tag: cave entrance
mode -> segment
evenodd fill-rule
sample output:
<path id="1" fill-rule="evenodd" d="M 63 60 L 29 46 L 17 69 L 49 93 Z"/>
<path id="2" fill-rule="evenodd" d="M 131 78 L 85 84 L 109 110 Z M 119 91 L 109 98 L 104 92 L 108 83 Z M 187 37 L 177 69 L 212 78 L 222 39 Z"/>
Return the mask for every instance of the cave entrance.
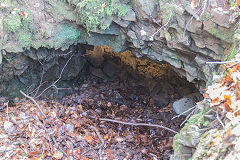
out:
<path id="1" fill-rule="evenodd" d="M 24 92 L 34 98 L 41 106 L 43 111 L 47 116 L 43 117 L 34 105 L 26 105 L 26 100 L 15 100 L 14 106 L 24 106 L 15 109 L 14 114 L 18 116 L 23 112 L 25 117 L 38 113 L 39 118 L 45 126 L 45 130 L 50 130 L 54 128 L 57 132 L 51 132 L 51 136 L 55 136 L 55 143 L 53 138 L 45 144 L 58 144 L 59 154 L 67 153 L 74 159 L 132 159 L 136 160 L 143 159 L 169 159 L 172 152 L 172 147 L 173 137 L 180 128 L 181 122 L 185 120 L 185 116 L 180 116 L 173 120 L 171 119 L 176 115 L 172 106 L 174 101 L 181 98 L 190 96 L 197 101 L 201 96 L 197 88 L 184 78 L 179 77 L 169 64 L 165 63 L 160 64 L 146 59 L 139 59 L 134 56 L 128 51 L 118 54 L 113 52 L 109 47 L 105 47 L 82 45 L 72 46 L 67 51 L 54 50 L 50 50 L 43 48 L 36 50 L 32 49 L 27 51 L 21 56 L 27 56 L 28 67 L 22 74 L 17 77 L 18 84 L 26 84 Z M 170 128 L 172 131 L 158 127 L 150 126 L 156 124 Z M 145 126 L 132 125 L 144 122 Z M 43 126 L 39 125 L 39 131 Z M 52 157 L 46 154 L 46 158 Z M 54 97 L 58 98 L 57 102 Z"/>

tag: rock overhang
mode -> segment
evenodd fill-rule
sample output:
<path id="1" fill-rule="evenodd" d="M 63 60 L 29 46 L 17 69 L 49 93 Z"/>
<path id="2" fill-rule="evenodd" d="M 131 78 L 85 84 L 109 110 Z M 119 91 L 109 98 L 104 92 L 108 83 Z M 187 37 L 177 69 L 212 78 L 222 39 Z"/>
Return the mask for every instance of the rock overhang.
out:
<path id="1" fill-rule="evenodd" d="M 173 4 L 161 1 L 158 3 L 154 2 L 146 4 L 144 1 L 138 0 L 131 1 L 131 7 L 126 15 L 120 17 L 116 15 L 111 15 L 111 23 L 107 29 L 103 30 L 90 30 L 85 29 L 83 24 L 79 22 L 79 18 L 76 13 L 76 5 L 67 3 L 63 1 L 55 1 L 44 0 L 40 1 L 33 1 L 28 4 L 25 1 L 21 4 L 14 3 L 7 5 L 3 8 L 9 11 L 9 15 L 13 15 L 20 19 L 20 25 L 17 30 L 12 31 L 6 30 L 6 25 L 4 21 L 6 17 L 1 10 L 1 23 L 2 27 L 1 48 L 2 51 L 1 56 L 7 53 L 15 53 L 22 52 L 26 49 L 32 47 L 37 49 L 41 47 L 66 49 L 73 44 L 87 44 L 97 46 L 110 46 L 116 52 L 121 52 L 129 48 L 136 57 L 146 57 L 159 63 L 164 61 L 168 63 L 176 70 L 179 75 L 186 77 L 189 81 L 195 83 L 200 88 L 210 80 L 212 76 L 212 72 L 216 72 L 217 66 L 209 66 L 204 63 L 210 61 L 222 60 L 228 53 L 232 44 L 233 26 L 234 22 L 230 22 L 231 12 L 225 10 L 221 11 L 217 8 L 207 12 L 202 16 L 199 14 L 184 1 L 183 5 Z M 30 20 L 34 27 L 27 25 L 24 26 L 25 18 L 19 15 L 19 11 L 26 12 L 28 16 L 32 17 Z M 171 13 L 165 12 L 166 6 L 170 6 Z M 224 17 L 220 21 L 219 17 Z M 208 18 L 212 18 L 210 22 Z M 43 9 L 42 5 L 46 6 Z"/>

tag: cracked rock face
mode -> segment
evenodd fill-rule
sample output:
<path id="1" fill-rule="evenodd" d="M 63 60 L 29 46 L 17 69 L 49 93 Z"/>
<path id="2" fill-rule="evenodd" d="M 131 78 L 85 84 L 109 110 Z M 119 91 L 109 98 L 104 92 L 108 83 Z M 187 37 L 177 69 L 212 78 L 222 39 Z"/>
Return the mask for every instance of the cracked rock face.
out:
<path id="1" fill-rule="evenodd" d="M 190 4 L 189 0 L 181 0 L 181 3 L 177 2 L 171 4 L 167 1 L 162 0 L 158 2 L 152 0 L 147 2 L 142 0 L 123 1 L 131 6 L 126 15 L 119 17 L 115 15 L 108 17 L 110 25 L 106 30 L 87 31 L 84 26 L 80 23 L 76 11 L 76 4 L 58 0 L 32 0 L 30 3 L 28 0 L 14 1 L 1 1 L 0 3 L 0 70 L 0 92 L 5 89 L 3 83 L 7 83 L 16 77 L 21 75 L 29 69 L 29 59 L 19 55 L 23 54 L 34 60 L 40 59 L 49 56 L 47 52 L 42 51 L 37 55 L 32 55 L 29 51 L 31 47 L 36 49 L 40 48 L 59 49 L 66 50 L 71 44 L 87 44 L 97 46 L 110 46 L 112 50 L 119 53 L 127 49 L 131 50 L 136 57 L 146 57 L 158 63 L 166 62 L 170 64 L 177 73 L 181 76 L 186 77 L 188 81 L 195 83 L 198 88 L 204 87 L 207 81 L 212 78 L 212 74 L 218 67 L 214 65 L 206 65 L 206 61 L 217 61 L 221 60 L 228 54 L 232 44 L 232 39 L 234 32 L 234 27 L 235 19 L 229 10 L 229 6 L 225 6 L 221 3 L 215 4 L 211 4 L 203 12 L 200 8 L 205 4 L 201 4 L 196 8 L 192 8 Z M 23 17 L 21 10 L 26 13 Z M 83 64 L 80 61 L 75 64 Z"/>

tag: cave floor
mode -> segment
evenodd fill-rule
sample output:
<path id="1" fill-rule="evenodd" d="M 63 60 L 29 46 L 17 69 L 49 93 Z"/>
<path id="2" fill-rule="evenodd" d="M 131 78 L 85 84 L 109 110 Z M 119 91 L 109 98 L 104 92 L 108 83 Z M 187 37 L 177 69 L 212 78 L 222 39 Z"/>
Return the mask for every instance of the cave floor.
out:
<path id="1" fill-rule="evenodd" d="M 90 75 L 77 89 L 76 93 L 65 97 L 60 101 L 56 100 L 51 96 L 43 100 L 35 100 L 40 106 L 46 117 L 43 116 L 38 108 L 30 100 L 24 99 L 15 99 L 15 103 L 3 104 L 0 119 L 1 126 L 0 131 L 0 156 L 4 159 L 72 159 L 93 160 L 97 159 L 116 160 L 131 160 L 151 159 L 155 160 L 164 159 L 169 159 L 172 152 L 172 145 L 174 133 L 160 128 L 145 126 L 136 126 L 113 123 L 106 120 L 102 121 L 99 119 L 103 118 L 121 121 L 131 123 L 142 123 L 163 125 L 176 131 L 180 129 L 180 123 L 186 118 L 182 117 L 172 120 L 171 119 L 174 115 L 171 104 L 163 108 L 156 107 L 145 88 L 141 86 L 137 86 L 132 82 L 125 82 L 117 78 L 111 81 L 104 81 Z"/>

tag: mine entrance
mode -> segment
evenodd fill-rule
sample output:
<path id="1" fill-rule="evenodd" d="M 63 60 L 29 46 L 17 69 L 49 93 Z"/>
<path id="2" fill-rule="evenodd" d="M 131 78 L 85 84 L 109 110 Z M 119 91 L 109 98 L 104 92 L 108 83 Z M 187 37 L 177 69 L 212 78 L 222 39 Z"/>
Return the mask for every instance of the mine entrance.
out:
<path id="1" fill-rule="evenodd" d="M 179 131 L 181 123 L 185 120 L 184 115 L 171 120 L 176 115 L 172 106 L 173 102 L 178 99 L 189 96 L 198 101 L 201 96 L 194 84 L 189 83 L 186 79 L 179 77 L 170 66 L 166 63 L 159 64 L 147 59 L 139 59 L 135 57 L 128 51 L 119 54 L 115 53 L 108 47 L 97 47 L 83 45 L 71 48 L 67 51 L 54 51 L 54 55 L 40 59 L 40 53 L 44 56 L 45 49 L 39 53 L 39 51 L 29 51 L 25 54 L 29 57 L 30 53 L 36 53 L 38 60 L 38 67 L 29 67 L 29 71 L 31 70 L 38 74 L 38 82 L 32 90 L 30 86 L 24 92 L 34 99 L 32 100 L 25 96 L 26 99 L 15 99 L 9 108 L 8 113 L 4 112 L 1 117 L 6 119 L 10 117 L 10 121 L 18 132 L 16 138 L 11 141 L 19 141 L 18 136 L 25 134 L 22 138 L 27 145 L 21 145 L 25 150 L 15 154 L 21 154 L 27 157 L 42 156 L 47 159 L 55 158 L 58 156 L 61 158 L 67 157 L 71 159 L 132 159 L 136 160 L 145 159 L 169 159 L 172 152 L 172 148 L 173 136 Z M 28 123 L 22 122 L 23 127 L 29 125 L 32 130 L 21 128 L 17 126 L 18 122 L 13 120 L 17 118 L 23 121 L 27 116 L 29 120 Z M 42 132 L 42 134 L 32 136 L 27 133 L 33 134 L 34 129 Z M 33 145 L 33 139 L 37 137 L 38 141 Z M 41 110 L 33 103 L 33 100 L 39 105 Z M 45 153 L 43 154 L 29 154 L 33 153 Z M 10 127 L 9 132 L 13 132 Z M 168 128 L 160 127 L 158 126 L 164 126 Z"/>

